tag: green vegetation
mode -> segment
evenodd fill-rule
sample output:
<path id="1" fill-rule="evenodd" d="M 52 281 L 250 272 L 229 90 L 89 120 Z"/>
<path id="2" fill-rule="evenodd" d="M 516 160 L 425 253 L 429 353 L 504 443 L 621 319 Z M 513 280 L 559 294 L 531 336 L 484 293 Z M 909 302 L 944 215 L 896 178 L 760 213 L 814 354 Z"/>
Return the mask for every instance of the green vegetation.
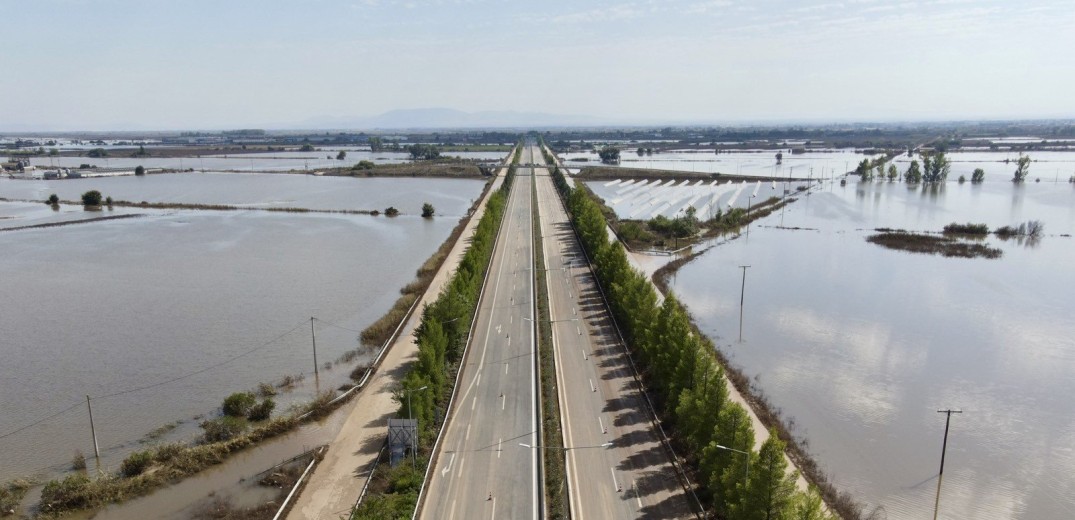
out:
<path id="1" fill-rule="evenodd" d="M 247 418 L 251 421 L 263 421 L 269 419 L 273 410 L 275 409 L 275 404 L 274 400 L 270 398 L 266 398 L 259 403 L 250 408 L 247 414 Z"/>
<path id="2" fill-rule="evenodd" d="M 432 204 L 427 202 L 423 204 L 422 208 L 422 212 L 421 214 L 423 218 L 432 218 L 435 214 L 435 209 Z"/>
<path id="3" fill-rule="evenodd" d="M 987 225 L 983 223 L 976 224 L 972 223 L 961 224 L 953 222 L 947 225 L 942 229 L 945 234 L 954 234 L 979 235 L 983 236 L 989 234 L 989 229 Z"/>
<path id="4" fill-rule="evenodd" d="M 984 182 L 985 173 L 982 168 L 977 168 L 972 172 L 971 183 L 976 184 Z"/>
<path id="5" fill-rule="evenodd" d="M 85 456 L 82 451 L 76 449 L 73 456 L 71 465 L 71 469 L 78 471 L 87 469 Z"/>
<path id="6" fill-rule="evenodd" d="M 412 160 L 433 160 L 440 157 L 440 150 L 436 145 L 422 144 L 414 144 L 407 146 L 406 150 L 411 156 Z"/>
<path id="7" fill-rule="evenodd" d="M 149 155 L 144 146 L 145 145 L 139 145 L 139 146 L 138 150 L 137 150 L 131 154 L 131 157 L 145 157 Z"/>
<path id="8" fill-rule="evenodd" d="M 912 160 L 904 176 L 904 180 L 909 184 L 916 184 L 921 182 L 923 177 L 919 164 L 917 160 Z"/>
<path id="9" fill-rule="evenodd" d="M 415 333 L 418 350 L 417 360 L 402 381 L 396 397 L 400 404 L 399 417 L 407 417 L 410 412 L 418 420 L 419 452 L 417 470 L 411 470 L 409 465 L 403 464 L 382 473 L 371 486 L 369 494 L 350 516 L 354 519 L 409 518 L 413 512 L 428 460 L 428 451 L 444 418 L 445 409 L 464 348 L 468 330 L 473 319 L 482 285 L 505 209 L 515 170 L 512 165 L 499 191 L 490 195 L 483 214 L 476 227 L 468 248 L 454 274 L 436 300 L 422 309 L 422 319 Z M 409 393 L 411 410 L 407 409 L 405 393 Z M 423 392 L 412 390 L 427 387 Z"/>
<path id="10" fill-rule="evenodd" d="M 140 165 L 135 168 L 135 172 L 134 172 L 136 176 L 141 176 L 145 175 L 145 168 L 141 165 Z"/>
<path id="11" fill-rule="evenodd" d="M 315 150 L 315 149 L 311 144 L 307 143 L 305 144 L 304 144 L 300 147 L 299 151 L 304 152 L 311 152 Z"/>
<path id="12" fill-rule="evenodd" d="M 1018 183 L 1024 182 L 1029 173 L 1029 169 L 1030 157 L 1027 155 L 1020 154 L 1019 158 L 1017 162 L 1017 167 L 1014 173 L 1013 182 Z"/>
<path id="13" fill-rule="evenodd" d="M 882 232 L 867 237 L 866 241 L 891 249 L 917 253 L 934 254 L 940 254 L 946 257 L 979 258 L 998 258 L 1003 254 L 1000 249 L 992 248 L 980 243 L 969 243 L 945 236 L 939 236 L 906 232 L 901 230 L 883 230 Z"/>
<path id="14" fill-rule="evenodd" d="M 602 162 L 606 164 L 615 164 L 619 163 L 620 157 L 620 149 L 612 146 L 605 146 L 597 152 Z"/>
<path id="15" fill-rule="evenodd" d="M 373 170 L 376 164 L 368 160 L 362 160 L 352 167 L 352 170 Z"/>
<path id="16" fill-rule="evenodd" d="M 46 204 L 50 205 L 55 206 L 59 204 L 60 200 L 57 194 L 53 193 L 48 198 L 46 202 Z"/>
<path id="17" fill-rule="evenodd" d="M 121 463 L 120 474 L 125 477 L 133 477 L 142 474 L 151 463 L 153 459 L 152 454 L 148 451 L 138 451 L 131 454 Z"/>
<path id="18" fill-rule="evenodd" d="M 346 156 L 347 156 L 347 152 L 343 150 L 340 150 L 336 157 L 336 160 L 345 160 Z"/>
<path id="19" fill-rule="evenodd" d="M 14 513 L 28 490 L 33 486 L 34 482 L 24 479 L 16 479 L 1 486 L 0 487 L 0 516 L 6 516 Z"/>
<path id="20" fill-rule="evenodd" d="M 248 424 L 244 416 L 237 416 L 225 415 L 225 416 L 210 420 L 205 421 L 200 425 L 204 431 L 203 436 L 204 442 L 209 443 L 227 441 L 236 437 L 246 430 Z"/>
<path id="21" fill-rule="evenodd" d="M 388 217 L 394 217 L 398 216 L 400 212 L 397 208 L 391 206 L 387 208 L 386 208 L 384 212 L 384 214 Z"/>
<path id="22" fill-rule="evenodd" d="M 223 402 L 222 406 L 222 410 L 225 415 L 235 417 L 239 417 L 246 416 L 250 409 L 256 402 L 256 398 L 254 394 L 250 392 L 236 392 L 227 397 Z"/>
<path id="23" fill-rule="evenodd" d="M 889 164 L 887 172 L 887 177 L 890 182 L 894 181 L 898 178 L 899 174 L 898 170 L 895 164 Z"/>
<path id="24" fill-rule="evenodd" d="M 1035 220 L 1031 220 L 1016 226 L 1004 226 L 995 230 L 995 234 L 999 237 L 1004 239 L 1014 237 L 1025 237 L 1036 238 L 1041 236 L 1044 231 L 1044 225 L 1041 221 Z"/>
<path id="25" fill-rule="evenodd" d="M 923 166 L 922 181 L 926 183 L 939 183 L 945 181 L 950 171 L 950 162 L 945 156 L 944 152 L 936 152 L 932 154 L 922 154 Z"/>
<path id="26" fill-rule="evenodd" d="M 569 189 L 560 171 L 553 169 L 555 181 L 567 203 L 573 224 L 592 263 L 599 283 L 604 290 L 612 314 L 619 326 L 657 408 L 674 430 L 673 437 L 694 468 L 701 498 L 710 503 L 720 517 L 739 518 L 788 518 L 794 511 L 794 505 L 805 500 L 796 492 L 788 501 L 777 495 L 786 477 L 775 461 L 774 452 L 782 461 L 784 445 L 776 437 L 787 433 L 774 431 L 774 439 L 758 454 L 753 453 L 753 437 L 747 412 L 739 405 L 729 400 L 725 375 L 712 344 L 693 327 L 686 311 L 670 293 L 660 305 L 656 292 L 645 275 L 631 268 L 620 242 L 609 242 L 601 206 L 583 189 Z M 769 464 L 769 472 L 753 468 L 747 479 L 744 455 L 722 449 L 718 445 L 747 451 L 757 464 Z M 806 518 L 828 518 L 822 511 L 812 511 Z M 764 501 L 761 494 L 773 490 Z M 836 495 L 831 486 L 826 492 Z"/>
<path id="27" fill-rule="evenodd" d="M 81 197 L 82 202 L 84 206 L 89 207 L 93 207 L 100 206 L 102 201 L 102 196 L 100 192 L 96 190 L 91 190 L 84 193 Z"/>
<path id="28" fill-rule="evenodd" d="M 96 148 L 89 150 L 85 153 L 88 157 L 99 158 L 108 157 L 108 152 L 103 148 Z"/>

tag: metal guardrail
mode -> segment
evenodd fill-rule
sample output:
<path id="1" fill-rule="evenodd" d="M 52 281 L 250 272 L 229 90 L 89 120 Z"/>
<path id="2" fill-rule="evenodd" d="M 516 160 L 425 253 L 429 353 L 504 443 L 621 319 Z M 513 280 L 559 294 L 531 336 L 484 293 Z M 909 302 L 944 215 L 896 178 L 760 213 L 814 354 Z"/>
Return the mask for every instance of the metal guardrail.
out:
<path id="1" fill-rule="evenodd" d="M 305 470 L 296 482 L 273 518 L 273 520 L 279 520 L 287 508 L 291 500 L 295 495 L 314 465 L 318 462 L 317 456 L 324 452 L 325 447 L 319 448 L 317 453 L 307 466 Z"/>

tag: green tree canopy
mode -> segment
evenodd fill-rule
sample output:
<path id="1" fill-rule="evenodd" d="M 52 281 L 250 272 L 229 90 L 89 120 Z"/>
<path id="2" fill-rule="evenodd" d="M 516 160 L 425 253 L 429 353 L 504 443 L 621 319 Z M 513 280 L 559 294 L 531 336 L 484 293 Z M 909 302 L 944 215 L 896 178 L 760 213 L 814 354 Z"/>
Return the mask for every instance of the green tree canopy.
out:
<path id="1" fill-rule="evenodd" d="M 1013 182 L 1018 183 L 1024 182 L 1029 173 L 1030 157 L 1027 155 L 1020 154 L 1017 164 L 1017 168 L 1014 173 Z"/>
<path id="2" fill-rule="evenodd" d="M 84 193 L 81 198 L 84 206 L 100 206 L 102 201 L 102 195 L 99 191 L 95 190 L 91 190 Z"/>

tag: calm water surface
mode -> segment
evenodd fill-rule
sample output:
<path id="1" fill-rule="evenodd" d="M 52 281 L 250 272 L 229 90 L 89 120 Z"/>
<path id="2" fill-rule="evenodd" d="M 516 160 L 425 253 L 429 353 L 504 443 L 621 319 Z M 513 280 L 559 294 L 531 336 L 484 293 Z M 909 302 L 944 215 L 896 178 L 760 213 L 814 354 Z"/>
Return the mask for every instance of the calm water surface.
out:
<path id="1" fill-rule="evenodd" d="M 777 213 L 753 225 L 748 234 L 715 248 L 683 268 L 674 280 L 674 288 L 703 328 L 796 424 L 796 432 L 809 440 L 809 448 L 839 486 L 893 519 L 929 518 L 933 509 L 945 416 L 936 410 L 959 407 L 965 413 L 953 416 L 940 504 L 940 517 L 954 519 L 1063 519 L 1075 517 L 1075 377 L 1075 323 L 1072 319 L 1075 240 L 1057 235 L 1075 233 L 1075 187 L 1065 183 L 1015 186 L 1006 181 L 974 186 L 951 183 L 937 190 L 910 189 L 898 183 L 857 184 L 852 178 L 846 187 L 828 185 L 790 205 L 782 218 Z M 874 227 L 891 227 L 935 231 L 952 221 L 984 222 L 993 228 L 1030 219 L 1043 220 L 1048 235 L 1036 243 L 986 239 L 1005 253 L 1001 260 L 954 259 L 887 250 L 864 241 Z M 743 343 L 737 340 L 741 265 L 748 265 Z M 805 230 L 777 229 L 783 217 L 783 225 Z"/>
<path id="2" fill-rule="evenodd" d="M 321 373 L 320 381 L 313 380 L 309 317 L 317 316 L 318 361 L 329 362 L 357 347 L 357 332 L 384 313 L 421 263 L 441 244 L 458 220 L 455 216 L 440 218 L 278 214 L 259 212 L 141 211 L 141 218 L 0 233 L 0 291 L 9 297 L 0 321 L 0 436 L 79 403 L 75 408 L 0 440 L 0 481 L 25 474 L 46 474 L 67 464 L 75 450 L 93 454 L 84 395 L 101 396 L 163 382 L 182 375 L 209 370 L 157 387 L 94 401 L 94 416 L 106 466 L 113 467 L 151 430 L 178 420 L 182 422 L 169 438 L 188 438 L 198 433 L 196 416 L 212 414 L 224 396 L 288 375 L 306 375 L 296 391 L 280 396 L 278 409 L 310 397 L 317 388 L 334 388 L 347 380 L 351 366 L 340 365 Z M 0 204 L 1 223 L 57 218 L 46 205 Z M 461 214 L 483 186 L 480 181 L 453 181 L 457 205 L 444 203 L 445 212 Z M 403 184 L 394 200 L 423 200 Z M 414 188 L 427 180 L 407 180 Z"/>

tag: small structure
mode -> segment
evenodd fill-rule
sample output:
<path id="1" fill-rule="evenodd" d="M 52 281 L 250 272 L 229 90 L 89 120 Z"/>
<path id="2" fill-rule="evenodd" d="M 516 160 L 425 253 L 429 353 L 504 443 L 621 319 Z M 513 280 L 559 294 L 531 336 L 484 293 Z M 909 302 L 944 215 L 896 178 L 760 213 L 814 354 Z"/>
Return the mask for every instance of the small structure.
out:
<path id="1" fill-rule="evenodd" d="M 388 439 L 390 458 L 390 464 L 393 468 L 401 461 L 405 459 L 407 449 L 410 448 L 413 454 L 416 452 L 417 442 L 417 419 L 388 419 Z"/>

